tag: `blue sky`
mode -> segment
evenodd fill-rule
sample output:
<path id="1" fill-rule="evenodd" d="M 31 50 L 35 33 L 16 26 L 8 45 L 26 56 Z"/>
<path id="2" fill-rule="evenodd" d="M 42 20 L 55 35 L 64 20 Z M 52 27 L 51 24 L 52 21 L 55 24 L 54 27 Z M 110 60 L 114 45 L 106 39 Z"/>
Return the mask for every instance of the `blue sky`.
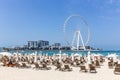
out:
<path id="1" fill-rule="evenodd" d="M 116 50 L 120 49 L 120 4 L 120 0 L 0 0 L 0 46 L 11 46 L 22 45 L 27 44 L 27 41 L 32 40 L 49 40 L 51 44 L 55 42 L 59 42 L 63 44 L 65 44 L 64 38 L 63 27 L 64 22 L 69 15 L 75 14 L 82 15 L 89 25 L 91 35 L 90 38 L 89 45 L 100 48 L 105 49 L 116 49 Z"/>

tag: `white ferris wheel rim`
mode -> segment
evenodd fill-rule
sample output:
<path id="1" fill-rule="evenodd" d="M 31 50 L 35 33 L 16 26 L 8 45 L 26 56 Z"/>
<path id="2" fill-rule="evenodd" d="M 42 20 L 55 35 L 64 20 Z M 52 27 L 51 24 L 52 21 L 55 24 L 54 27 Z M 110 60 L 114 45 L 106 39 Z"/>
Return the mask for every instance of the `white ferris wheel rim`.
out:
<path id="1" fill-rule="evenodd" d="M 65 21 L 63 26 L 64 26 L 63 30 L 64 34 L 64 37 L 68 45 L 70 45 L 69 41 L 67 40 L 66 27 L 67 22 L 73 17 L 78 17 L 84 22 L 87 29 L 87 38 L 85 44 L 86 47 L 88 43 L 90 38 L 90 32 L 88 23 L 86 22 L 82 16 L 78 15 L 70 15 Z"/>

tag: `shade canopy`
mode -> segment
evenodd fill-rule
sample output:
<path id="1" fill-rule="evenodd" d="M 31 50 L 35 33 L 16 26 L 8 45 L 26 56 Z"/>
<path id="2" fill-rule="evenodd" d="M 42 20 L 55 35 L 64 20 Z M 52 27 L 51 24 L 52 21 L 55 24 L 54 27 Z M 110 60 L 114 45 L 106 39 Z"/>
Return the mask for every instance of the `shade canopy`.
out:
<path id="1" fill-rule="evenodd" d="M 0 52 L 0 55 L 12 56 L 12 54 L 8 52 Z"/>

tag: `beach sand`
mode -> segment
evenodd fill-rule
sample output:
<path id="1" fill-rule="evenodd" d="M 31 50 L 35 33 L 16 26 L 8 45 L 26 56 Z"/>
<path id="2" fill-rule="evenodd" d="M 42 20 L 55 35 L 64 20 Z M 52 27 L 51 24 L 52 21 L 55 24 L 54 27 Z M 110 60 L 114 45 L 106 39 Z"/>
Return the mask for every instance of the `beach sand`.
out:
<path id="1" fill-rule="evenodd" d="M 120 75 L 116 75 L 113 73 L 114 69 L 109 69 L 107 65 L 107 61 L 106 61 L 101 68 L 95 68 L 97 69 L 97 73 L 92 73 L 86 72 L 88 73 L 78 71 L 81 69 L 78 67 L 73 67 L 72 66 L 73 70 L 74 71 L 68 72 L 55 71 L 55 67 L 53 65 L 51 70 L 41 70 L 31 69 L 33 68 L 29 69 L 21 69 L 17 68 L 7 67 L 0 66 L 0 80 L 120 80 Z"/>

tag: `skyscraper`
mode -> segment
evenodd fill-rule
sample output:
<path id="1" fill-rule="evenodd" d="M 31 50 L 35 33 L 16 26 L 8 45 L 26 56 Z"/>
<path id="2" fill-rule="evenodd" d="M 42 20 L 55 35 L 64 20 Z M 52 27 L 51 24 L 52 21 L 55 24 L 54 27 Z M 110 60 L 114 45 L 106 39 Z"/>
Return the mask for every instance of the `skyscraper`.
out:
<path id="1" fill-rule="evenodd" d="M 49 41 L 47 41 L 39 40 L 38 42 L 37 40 L 38 48 L 49 46 Z"/>
<path id="2" fill-rule="evenodd" d="M 55 43 L 51 46 L 56 47 L 61 47 L 61 44 L 59 43 Z"/>
<path id="3" fill-rule="evenodd" d="M 28 41 L 28 48 L 37 48 L 38 44 L 37 46 L 37 41 Z"/>

